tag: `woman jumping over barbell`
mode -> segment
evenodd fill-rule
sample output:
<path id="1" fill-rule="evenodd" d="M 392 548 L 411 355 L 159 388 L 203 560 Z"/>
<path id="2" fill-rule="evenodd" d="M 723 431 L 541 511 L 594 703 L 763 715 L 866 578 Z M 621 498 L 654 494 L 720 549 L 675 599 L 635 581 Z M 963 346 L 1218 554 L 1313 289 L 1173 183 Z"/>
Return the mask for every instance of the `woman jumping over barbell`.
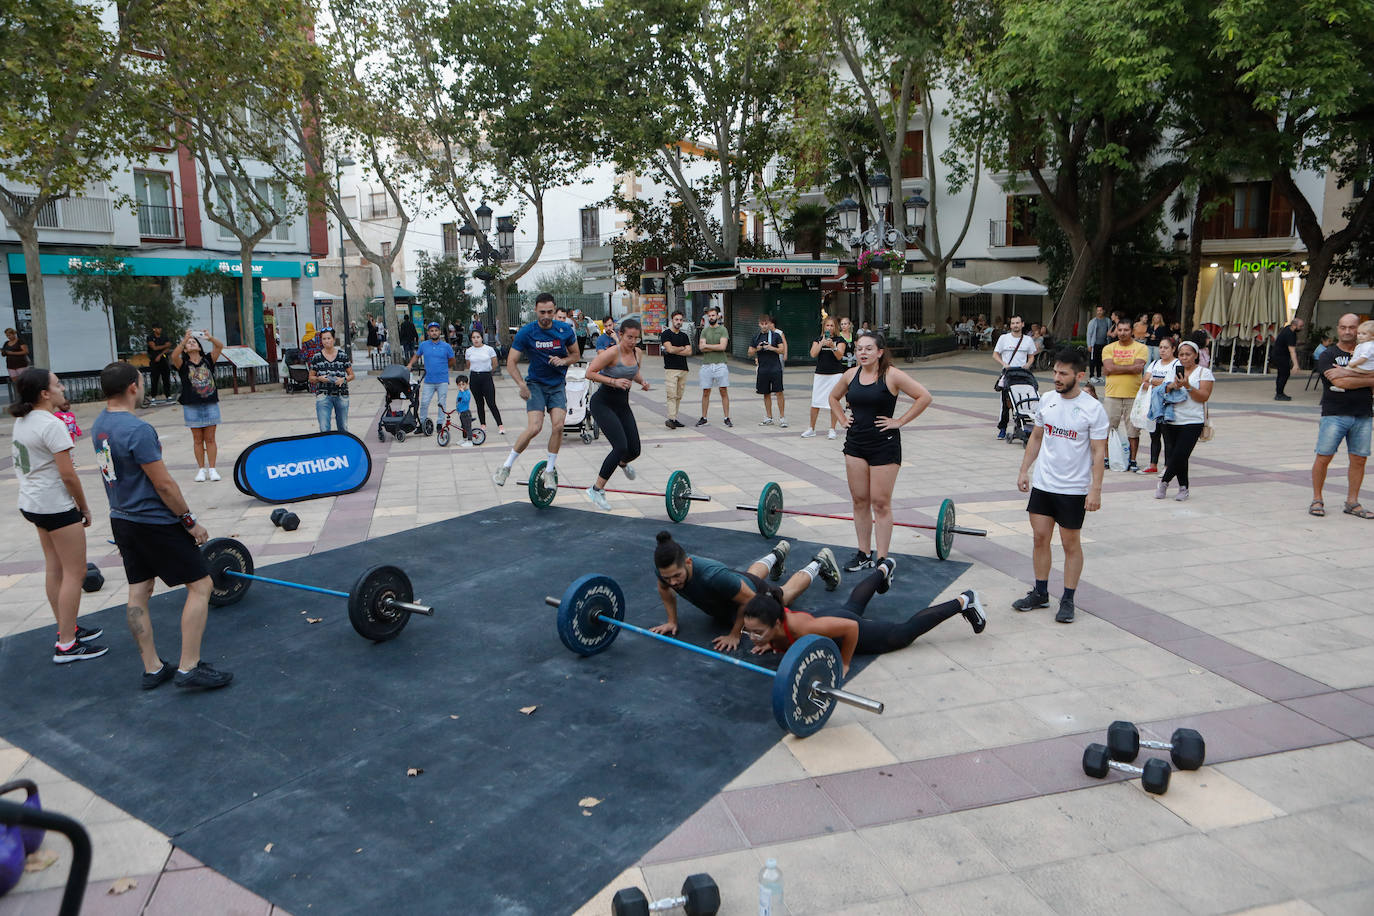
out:
<path id="1" fill-rule="evenodd" d="M 792 603 L 819 577 L 824 580 L 827 590 L 834 591 L 840 583 L 841 574 L 832 552 L 823 547 L 807 566 L 793 575 L 780 587 L 766 585 L 764 577 L 777 581 L 782 577 L 790 543 L 782 540 L 766 555 L 749 566 L 747 571 L 739 572 L 714 559 L 688 554 L 667 531 L 658 532 L 654 557 L 659 593 L 668 617 L 667 622 L 653 628 L 653 632 L 674 636 L 678 628 L 676 599 L 680 596 L 709 615 L 722 627 L 730 628 L 728 634 L 715 637 L 711 642 L 718 651 L 732 652 L 737 648 L 743 623 L 742 608 L 759 592 L 769 588 L 777 592 L 785 603 Z"/>
<path id="2" fill-rule="evenodd" d="M 762 589 L 747 602 L 742 611 L 743 631 L 754 643 L 753 653 L 784 652 L 803 635 L 814 634 L 831 638 L 839 647 L 846 676 L 854 654 L 875 655 L 903 649 L 937 625 L 960 613 L 969 621 L 975 634 L 984 631 L 986 619 L 979 596 L 973 588 L 966 590 L 955 598 L 919 611 L 904 622 L 868 620 L 863 615 L 869 600 L 890 580 L 885 570 L 879 569 L 866 576 L 854 589 L 841 610 L 812 612 L 793 611 L 785 606 L 784 594 L 774 586 Z"/>

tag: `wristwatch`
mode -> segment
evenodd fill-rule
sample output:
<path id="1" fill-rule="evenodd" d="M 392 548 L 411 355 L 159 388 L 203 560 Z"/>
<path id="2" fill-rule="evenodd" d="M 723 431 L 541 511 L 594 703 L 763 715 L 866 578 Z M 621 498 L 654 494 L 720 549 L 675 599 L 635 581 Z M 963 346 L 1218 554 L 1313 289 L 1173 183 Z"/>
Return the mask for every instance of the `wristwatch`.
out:
<path id="1" fill-rule="evenodd" d="M 188 511 L 180 515 L 180 520 L 184 527 L 188 529 L 193 529 L 197 523 L 197 518 L 192 512 Z"/>

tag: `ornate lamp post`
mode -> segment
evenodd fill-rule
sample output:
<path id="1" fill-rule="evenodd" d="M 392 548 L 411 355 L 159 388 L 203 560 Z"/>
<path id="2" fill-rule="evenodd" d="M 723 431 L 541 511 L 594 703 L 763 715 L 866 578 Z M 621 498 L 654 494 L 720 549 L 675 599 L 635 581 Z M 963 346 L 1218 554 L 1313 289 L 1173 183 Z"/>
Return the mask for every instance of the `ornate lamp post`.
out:
<path id="1" fill-rule="evenodd" d="M 342 303 L 344 336 L 346 341 L 345 351 L 351 358 L 352 344 L 352 334 L 350 322 L 347 287 L 347 275 L 343 220 L 339 219 L 339 251 L 341 267 L 340 277 L 341 281 Z M 356 162 L 347 155 L 336 156 L 336 197 L 341 200 L 341 173 L 343 168 L 353 166 Z"/>
<path id="2" fill-rule="evenodd" d="M 483 265 L 472 273 L 485 284 L 484 297 L 487 303 L 489 319 L 495 322 L 494 305 L 492 298 L 492 285 L 497 274 L 495 266 L 513 259 L 514 216 L 499 216 L 496 221 L 497 244 L 493 247 L 488 240 L 492 226 L 492 209 L 483 202 L 475 212 L 479 226 L 475 227 L 468 222 L 459 230 L 460 244 L 466 258 L 479 261 Z"/>
<path id="3" fill-rule="evenodd" d="M 891 201 L 892 181 L 885 173 L 879 172 L 868 181 L 875 219 L 868 230 L 859 231 L 859 204 L 850 197 L 836 205 L 835 210 L 839 217 L 842 230 L 849 236 L 849 246 L 857 250 L 864 248 L 872 249 L 882 246 L 897 248 L 902 251 L 919 237 L 919 228 L 923 223 L 928 201 L 917 191 L 903 201 L 908 229 L 905 234 L 898 232 L 897 228 L 885 221 L 886 208 Z M 877 325 L 882 328 L 886 312 L 879 304 Z"/>

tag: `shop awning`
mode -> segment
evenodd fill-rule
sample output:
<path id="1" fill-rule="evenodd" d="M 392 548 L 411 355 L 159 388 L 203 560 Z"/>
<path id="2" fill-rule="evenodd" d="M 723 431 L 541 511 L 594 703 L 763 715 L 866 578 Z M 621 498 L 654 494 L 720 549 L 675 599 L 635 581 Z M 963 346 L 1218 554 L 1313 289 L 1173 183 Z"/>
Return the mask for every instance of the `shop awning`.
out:
<path id="1" fill-rule="evenodd" d="M 813 277 L 832 278 L 842 275 L 844 271 L 838 260 L 807 260 L 773 259 L 762 260 L 736 259 L 736 268 L 741 276 L 804 277 Z"/>
<path id="2" fill-rule="evenodd" d="M 705 276 L 685 279 L 682 284 L 685 292 L 709 292 L 734 290 L 738 288 L 739 275 L 732 273 L 727 275 Z"/>

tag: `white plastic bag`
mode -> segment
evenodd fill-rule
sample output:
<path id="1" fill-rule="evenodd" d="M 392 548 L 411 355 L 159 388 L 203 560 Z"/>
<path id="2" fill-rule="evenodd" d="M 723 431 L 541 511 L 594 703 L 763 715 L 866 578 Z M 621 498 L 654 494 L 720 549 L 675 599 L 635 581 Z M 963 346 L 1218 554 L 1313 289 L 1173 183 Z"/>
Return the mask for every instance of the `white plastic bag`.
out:
<path id="1" fill-rule="evenodd" d="M 1114 471 L 1121 472 L 1126 470 L 1128 462 L 1128 453 L 1126 445 L 1117 428 L 1109 430 L 1107 453 L 1109 468 Z"/>
<path id="2" fill-rule="evenodd" d="M 1151 387 L 1141 387 L 1136 395 L 1129 416 L 1129 422 L 1138 429 L 1149 431 L 1153 431 L 1154 424 L 1148 418 L 1151 398 Z"/>

